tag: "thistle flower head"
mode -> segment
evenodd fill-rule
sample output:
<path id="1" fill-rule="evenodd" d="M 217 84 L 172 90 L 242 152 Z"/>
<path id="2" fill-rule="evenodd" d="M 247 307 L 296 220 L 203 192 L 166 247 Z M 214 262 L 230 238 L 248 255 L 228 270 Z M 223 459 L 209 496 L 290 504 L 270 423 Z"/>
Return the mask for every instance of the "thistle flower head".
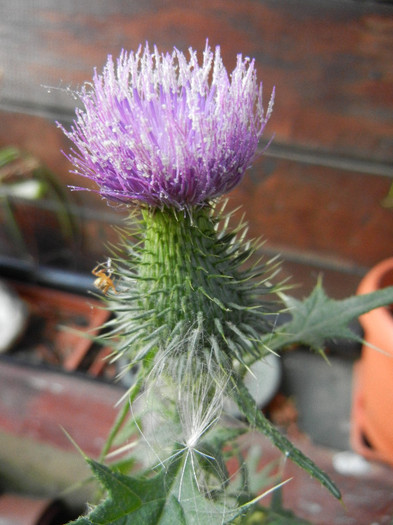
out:
<path id="1" fill-rule="evenodd" d="M 75 172 L 96 182 L 100 194 L 109 200 L 129 204 L 137 202 L 154 207 L 170 207 L 181 209 L 204 204 L 229 191 L 239 183 L 254 157 L 258 142 L 272 110 L 273 95 L 265 114 L 262 104 L 262 85 L 257 83 L 254 61 L 239 55 L 235 69 L 229 76 L 222 62 L 219 46 L 214 53 L 207 44 L 200 65 L 196 51 L 189 50 L 189 60 L 177 48 L 170 54 L 160 54 L 156 47 L 152 53 L 147 45 L 135 53 L 123 51 L 115 63 L 110 55 L 102 74 L 95 72 L 92 84 L 86 84 L 79 94 L 84 109 L 77 109 L 75 122 L 69 131 L 63 130 L 76 146 L 68 156 L 75 167 Z"/>

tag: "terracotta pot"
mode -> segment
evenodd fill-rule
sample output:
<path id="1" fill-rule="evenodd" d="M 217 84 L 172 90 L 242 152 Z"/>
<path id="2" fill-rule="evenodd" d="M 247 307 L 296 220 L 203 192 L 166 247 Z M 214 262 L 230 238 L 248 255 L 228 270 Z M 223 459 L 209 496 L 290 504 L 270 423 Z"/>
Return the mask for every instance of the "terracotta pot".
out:
<path id="1" fill-rule="evenodd" d="M 67 371 L 80 371 L 94 377 L 107 375 L 112 379 L 113 373 L 105 359 L 112 351 L 108 348 L 103 348 L 99 351 L 94 349 L 92 338 L 98 334 L 102 326 L 109 318 L 109 312 L 103 308 L 101 302 L 82 296 L 37 285 L 18 282 L 11 282 L 12 287 L 27 306 L 30 313 L 31 320 L 27 327 L 26 333 L 18 345 L 14 345 L 10 355 L 20 361 L 39 363 L 60 368 Z"/>
<path id="2" fill-rule="evenodd" d="M 69 517 L 65 513 L 63 505 L 59 502 L 55 500 L 41 499 L 37 499 L 15 494 L 4 494 L 0 496 L 0 525 L 59 525 L 66 522 Z"/>
<path id="3" fill-rule="evenodd" d="M 393 464 L 393 348 L 393 308 L 383 307 L 374 310 L 360 317 L 360 321 L 364 330 L 364 338 L 367 344 L 363 346 L 361 358 L 355 370 L 354 395 L 352 421 L 352 444 L 357 451 L 364 455 L 373 459 L 379 459 Z M 393 285 L 393 258 L 389 258 L 375 266 L 364 278 L 359 285 L 358 294 L 364 294 Z"/>

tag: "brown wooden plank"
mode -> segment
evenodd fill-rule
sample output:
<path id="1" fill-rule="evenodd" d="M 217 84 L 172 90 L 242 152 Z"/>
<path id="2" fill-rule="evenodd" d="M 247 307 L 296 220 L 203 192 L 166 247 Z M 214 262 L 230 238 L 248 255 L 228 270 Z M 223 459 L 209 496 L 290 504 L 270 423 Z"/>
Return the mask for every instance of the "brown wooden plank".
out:
<path id="1" fill-rule="evenodd" d="M 326 265 L 351 267 L 356 265 L 368 267 L 383 258 L 391 256 L 393 239 L 393 210 L 384 208 L 381 204 L 389 189 L 390 183 L 388 178 L 276 159 L 261 157 L 249 174 L 231 195 L 232 205 L 243 204 L 250 223 L 250 234 L 256 237 L 262 236 L 267 239 L 266 247 L 275 251 L 281 251 L 298 260 L 304 261 L 316 259 L 325 260 Z"/>
<path id="2" fill-rule="evenodd" d="M 115 405 L 125 391 L 121 387 L 93 381 L 85 381 L 73 376 L 37 368 L 24 367 L 4 362 L 0 364 L 1 391 L 0 414 L 0 426 L 2 430 L 17 435 L 21 435 L 68 450 L 76 449 L 63 430 L 64 428 L 87 454 L 97 457 L 100 453 L 116 415 Z M 57 392 L 52 386 L 57 384 Z"/>
<path id="3" fill-rule="evenodd" d="M 25 107 L 35 111 L 47 107 L 70 110 L 76 102 L 65 92 L 68 86 L 74 88 L 91 78 L 93 66 L 101 67 L 108 53 L 117 54 L 121 47 L 133 49 L 148 39 L 164 49 L 171 49 L 173 45 L 185 50 L 190 46 L 202 48 L 208 36 L 212 45 L 221 44 L 225 61 L 230 69 L 234 65 L 234 54 L 240 52 L 256 57 L 267 95 L 274 83 L 277 87 L 277 103 L 270 128 L 280 142 L 300 145 L 384 160 L 393 160 L 393 67 L 391 56 L 393 45 L 393 4 L 310 0 L 242 0 L 190 0 L 113 1 L 109 2 L 40 0 L 36 2 L 8 2 L 2 4 L 0 22 L 0 67 L 2 71 L 1 95 L 3 105 Z M 59 87 L 48 92 L 43 86 Z"/>
<path id="4" fill-rule="evenodd" d="M 37 158 L 58 176 L 61 177 L 69 171 L 70 165 L 61 150 L 68 150 L 69 144 L 64 135 L 60 130 L 56 128 L 54 121 L 20 113 L 13 113 L 4 111 L 0 111 L 0 149 L 9 146 L 14 146 L 37 157 Z M 76 183 L 77 178 L 69 174 L 69 184 Z"/>

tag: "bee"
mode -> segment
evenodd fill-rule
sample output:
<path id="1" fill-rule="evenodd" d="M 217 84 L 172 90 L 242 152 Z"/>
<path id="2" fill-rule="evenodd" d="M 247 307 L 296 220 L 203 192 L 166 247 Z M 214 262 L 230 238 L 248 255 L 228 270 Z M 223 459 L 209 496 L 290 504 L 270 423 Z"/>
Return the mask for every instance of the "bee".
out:
<path id="1" fill-rule="evenodd" d="M 111 267 L 111 260 L 112 259 L 108 258 L 106 263 L 100 263 L 92 270 L 92 274 L 97 278 L 94 281 L 94 286 L 100 290 L 106 295 L 111 288 L 114 293 L 118 293 L 113 282 L 112 278 L 111 278 L 113 271 Z"/>

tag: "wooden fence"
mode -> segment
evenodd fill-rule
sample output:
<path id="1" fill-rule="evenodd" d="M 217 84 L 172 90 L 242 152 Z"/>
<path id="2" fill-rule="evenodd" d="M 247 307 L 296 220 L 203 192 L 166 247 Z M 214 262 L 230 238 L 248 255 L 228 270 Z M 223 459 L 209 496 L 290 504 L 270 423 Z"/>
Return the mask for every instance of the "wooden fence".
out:
<path id="1" fill-rule="evenodd" d="M 242 184 L 230 194 L 232 207 L 242 204 L 253 236 L 266 238 L 265 250 L 274 253 L 278 251 L 298 269 L 304 265 L 344 275 L 340 283 L 347 282 L 381 259 L 393 255 L 393 211 L 381 205 L 393 181 L 393 3 L 340 0 L 101 0 L 37 0 L 33 2 L 19 0 L 14 2 L 0 2 L 0 147 L 15 145 L 35 155 L 55 172 L 64 186 L 77 182 L 68 172 L 70 166 L 60 151 L 70 146 L 54 123 L 57 119 L 68 125 L 72 119 L 75 102 L 71 92 L 91 78 L 94 67 L 101 68 L 108 54 L 117 55 L 121 48 L 132 49 L 147 41 L 169 51 L 174 46 L 185 51 L 190 46 L 202 50 L 208 37 L 211 46 L 220 44 L 226 67 L 233 68 L 237 53 L 255 57 L 267 101 L 272 87 L 276 85 L 276 105 L 265 136 L 276 136 L 267 153 L 256 162 Z M 70 248 L 72 265 L 79 271 L 105 256 L 104 241 L 113 236 L 109 224 L 120 221 L 122 215 L 91 193 L 72 195 L 74 211 L 82 222 L 84 238 L 78 249 Z M 43 235 L 42 247 L 53 237 L 52 222 L 42 211 L 19 202 L 15 209 L 26 236 Z M 3 255 L 15 255 L 3 210 L 0 239 Z"/>

